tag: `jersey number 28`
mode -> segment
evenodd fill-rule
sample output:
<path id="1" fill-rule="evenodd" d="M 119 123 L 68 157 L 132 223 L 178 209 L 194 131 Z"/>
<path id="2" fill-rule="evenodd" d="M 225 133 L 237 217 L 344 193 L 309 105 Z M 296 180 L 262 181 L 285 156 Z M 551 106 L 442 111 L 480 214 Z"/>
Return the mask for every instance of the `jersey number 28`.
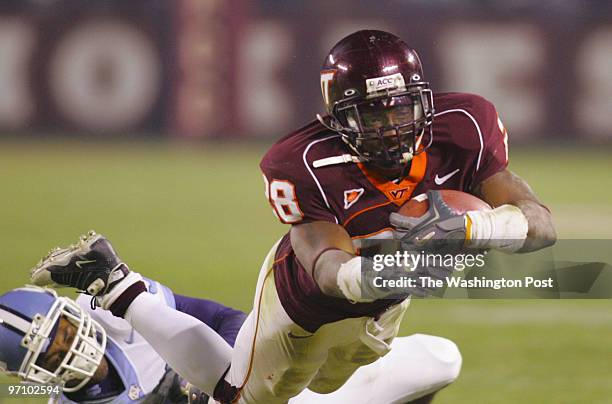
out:
<path id="1" fill-rule="evenodd" d="M 272 206 L 274 212 L 283 223 L 289 224 L 301 221 L 304 215 L 299 206 L 295 190 L 295 186 L 289 180 L 272 180 L 270 183 L 265 176 L 263 176 L 265 184 L 266 197 Z"/>

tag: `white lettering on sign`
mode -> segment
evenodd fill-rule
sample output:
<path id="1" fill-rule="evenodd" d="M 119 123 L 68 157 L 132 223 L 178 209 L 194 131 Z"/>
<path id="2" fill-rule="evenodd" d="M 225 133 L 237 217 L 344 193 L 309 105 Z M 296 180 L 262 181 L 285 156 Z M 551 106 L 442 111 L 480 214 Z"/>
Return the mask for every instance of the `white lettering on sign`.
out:
<path id="1" fill-rule="evenodd" d="M 493 102 L 498 110 L 503 113 L 505 126 L 511 129 L 514 137 L 523 137 L 529 134 L 541 133 L 546 121 L 545 109 L 546 103 L 545 95 L 535 83 L 539 83 L 545 78 L 546 54 L 546 37 L 535 27 L 521 23 L 483 23 L 473 24 L 459 23 L 448 26 L 444 29 L 437 47 L 442 73 L 445 78 L 445 87 L 450 89 L 459 88 L 463 91 L 481 95 Z"/>
<path id="2" fill-rule="evenodd" d="M 152 110 L 159 95 L 162 70 L 162 63 L 154 40 L 144 32 L 126 22 L 116 19 L 109 18 L 78 25 L 67 32 L 58 43 L 55 52 L 51 57 L 49 71 L 51 96 L 58 109 L 67 120 L 83 130 L 105 131 L 114 130 L 126 130 L 142 122 Z"/>
<path id="3" fill-rule="evenodd" d="M 575 59 L 577 80 L 579 85 L 578 95 L 573 100 L 577 128 L 581 131 L 595 137 L 605 137 L 612 138 L 612 96 L 612 27 L 602 27 L 584 39 Z"/>
<path id="4" fill-rule="evenodd" d="M 3 16 L 0 20 L 0 89 L 0 125 L 4 128 L 18 128 L 29 124 L 34 114 L 34 98 L 30 91 L 29 81 L 29 64 L 36 44 L 35 29 L 29 22 L 24 19 Z"/>

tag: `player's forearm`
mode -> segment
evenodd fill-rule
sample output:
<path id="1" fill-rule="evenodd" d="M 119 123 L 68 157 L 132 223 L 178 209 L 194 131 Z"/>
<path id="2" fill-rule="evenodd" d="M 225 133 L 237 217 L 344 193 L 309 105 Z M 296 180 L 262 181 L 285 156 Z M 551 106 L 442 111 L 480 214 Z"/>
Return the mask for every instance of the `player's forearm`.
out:
<path id="1" fill-rule="evenodd" d="M 467 245 L 476 248 L 495 248 L 509 253 L 534 251 L 551 245 L 557 240 L 550 213 L 538 203 L 530 200 L 523 200 L 518 202 L 506 203 L 491 210 L 473 211 L 467 212 L 466 237 Z"/>
<path id="2" fill-rule="evenodd" d="M 412 275 L 416 277 L 424 275 L 422 271 L 413 271 L 407 272 L 399 271 L 393 266 L 388 266 L 380 270 L 374 270 L 374 264 L 371 259 L 339 250 L 329 250 L 322 254 L 315 268 L 315 280 L 323 292 L 330 296 L 346 299 L 354 303 L 371 302 L 380 299 L 400 297 L 392 289 L 381 284 L 386 280 L 397 280 L 398 275 L 406 277 Z M 405 289 L 408 294 L 417 294 L 423 297 L 425 289 L 416 285 Z"/>
<path id="3" fill-rule="evenodd" d="M 341 250 L 328 250 L 321 254 L 317 260 L 313 272 L 313 278 L 323 293 L 329 296 L 344 298 L 346 297 L 339 284 L 338 279 L 339 272 L 342 266 L 356 256 Z"/>
<path id="4" fill-rule="evenodd" d="M 505 206 L 515 208 L 516 212 L 512 214 L 509 208 L 510 216 L 493 217 L 494 238 L 510 238 L 522 235 L 519 246 L 508 252 L 531 252 L 552 245 L 556 239 L 556 234 L 550 212 L 542 205 L 529 185 L 521 178 L 507 169 L 490 177 L 474 189 L 475 194 L 499 210 Z M 521 232 L 515 232 L 520 226 Z"/>
<path id="5" fill-rule="evenodd" d="M 519 207 L 526 218 L 528 223 L 528 232 L 524 244 L 518 252 L 529 252 L 538 250 L 554 244 L 557 238 L 555 229 L 553 223 L 551 214 L 548 210 L 538 203 L 528 200 L 518 201 L 515 205 Z"/>
<path id="6" fill-rule="evenodd" d="M 351 238 L 343 227 L 334 223 L 324 222 L 314 222 L 298 225 L 293 227 L 290 234 L 292 246 L 298 260 L 302 266 L 311 276 L 323 293 L 329 296 L 347 299 L 354 302 L 369 302 L 386 297 L 391 293 L 388 289 L 374 287 L 373 283 L 363 279 L 374 275 L 382 277 L 390 274 L 371 271 L 371 260 L 356 255 Z"/>
<path id="7" fill-rule="evenodd" d="M 313 222 L 293 226 L 290 233 L 292 247 L 300 264 L 312 277 L 324 294 L 335 297 L 346 297 L 339 288 L 337 279 L 341 266 L 346 262 L 356 257 L 351 238 L 343 227 L 331 222 Z"/>
<path id="8" fill-rule="evenodd" d="M 215 331 L 199 320 L 187 314 L 174 310 L 147 293 L 142 293 L 131 303 L 125 314 L 125 318 L 147 341 L 171 367 L 185 379 L 212 397 L 215 386 L 229 367 L 232 349 Z"/>

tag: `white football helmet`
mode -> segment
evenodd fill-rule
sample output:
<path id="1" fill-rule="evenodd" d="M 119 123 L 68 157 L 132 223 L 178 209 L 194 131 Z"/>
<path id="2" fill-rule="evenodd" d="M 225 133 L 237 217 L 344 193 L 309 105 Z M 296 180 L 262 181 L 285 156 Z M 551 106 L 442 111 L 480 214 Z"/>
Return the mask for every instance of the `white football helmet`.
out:
<path id="1" fill-rule="evenodd" d="M 61 384 L 66 392 L 77 391 L 87 383 L 95 373 L 103 358 L 106 346 L 107 337 L 104 328 L 74 301 L 66 297 L 58 297 L 54 290 L 32 286 L 28 286 L 9 291 L 0 297 L 0 370 L 19 377 L 23 380 L 39 383 Z M 40 365 L 40 360 L 54 341 L 59 322 L 62 317 L 75 326 L 76 332 L 69 349 L 55 369 L 47 369 Z M 65 386 L 68 381 L 79 381 L 75 385 Z"/>

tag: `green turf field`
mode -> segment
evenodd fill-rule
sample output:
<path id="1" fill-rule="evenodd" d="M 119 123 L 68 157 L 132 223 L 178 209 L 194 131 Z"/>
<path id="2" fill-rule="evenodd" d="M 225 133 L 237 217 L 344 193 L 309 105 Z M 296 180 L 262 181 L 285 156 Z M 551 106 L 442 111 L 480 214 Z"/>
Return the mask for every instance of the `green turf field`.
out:
<path id="1" fill-rule="evenodd" d="M 0 269 L 0 293 L 27 282 L 29 268 L 54 245 L 72 243 L 78 235 L 92 228 L 108 236 L 132 268 L 173 288 L 176 292 L 214 299 L 244 310 L 249 310 L 260 263 L 274 241 L 287 229 L 277 223 L 265 200 L 258 162 L 265 147 L 220 145 L 106 144 L 31 142 L 26 143 L 0 142 Z M 438 403 L 612 403 L 612 301 L 525 301 L 427 300 L 414 302 L 406 317 L 401 333 L 430 333 L 454 339 L 462 351 L 465 363 L 459 380 L 439 395 Z M 527 180 L 553 212 L 560 237 L 612 238 L 612 161 L 607 150 L 580 150 L 540 148 L 511 152 L 512 169 Z"/>

